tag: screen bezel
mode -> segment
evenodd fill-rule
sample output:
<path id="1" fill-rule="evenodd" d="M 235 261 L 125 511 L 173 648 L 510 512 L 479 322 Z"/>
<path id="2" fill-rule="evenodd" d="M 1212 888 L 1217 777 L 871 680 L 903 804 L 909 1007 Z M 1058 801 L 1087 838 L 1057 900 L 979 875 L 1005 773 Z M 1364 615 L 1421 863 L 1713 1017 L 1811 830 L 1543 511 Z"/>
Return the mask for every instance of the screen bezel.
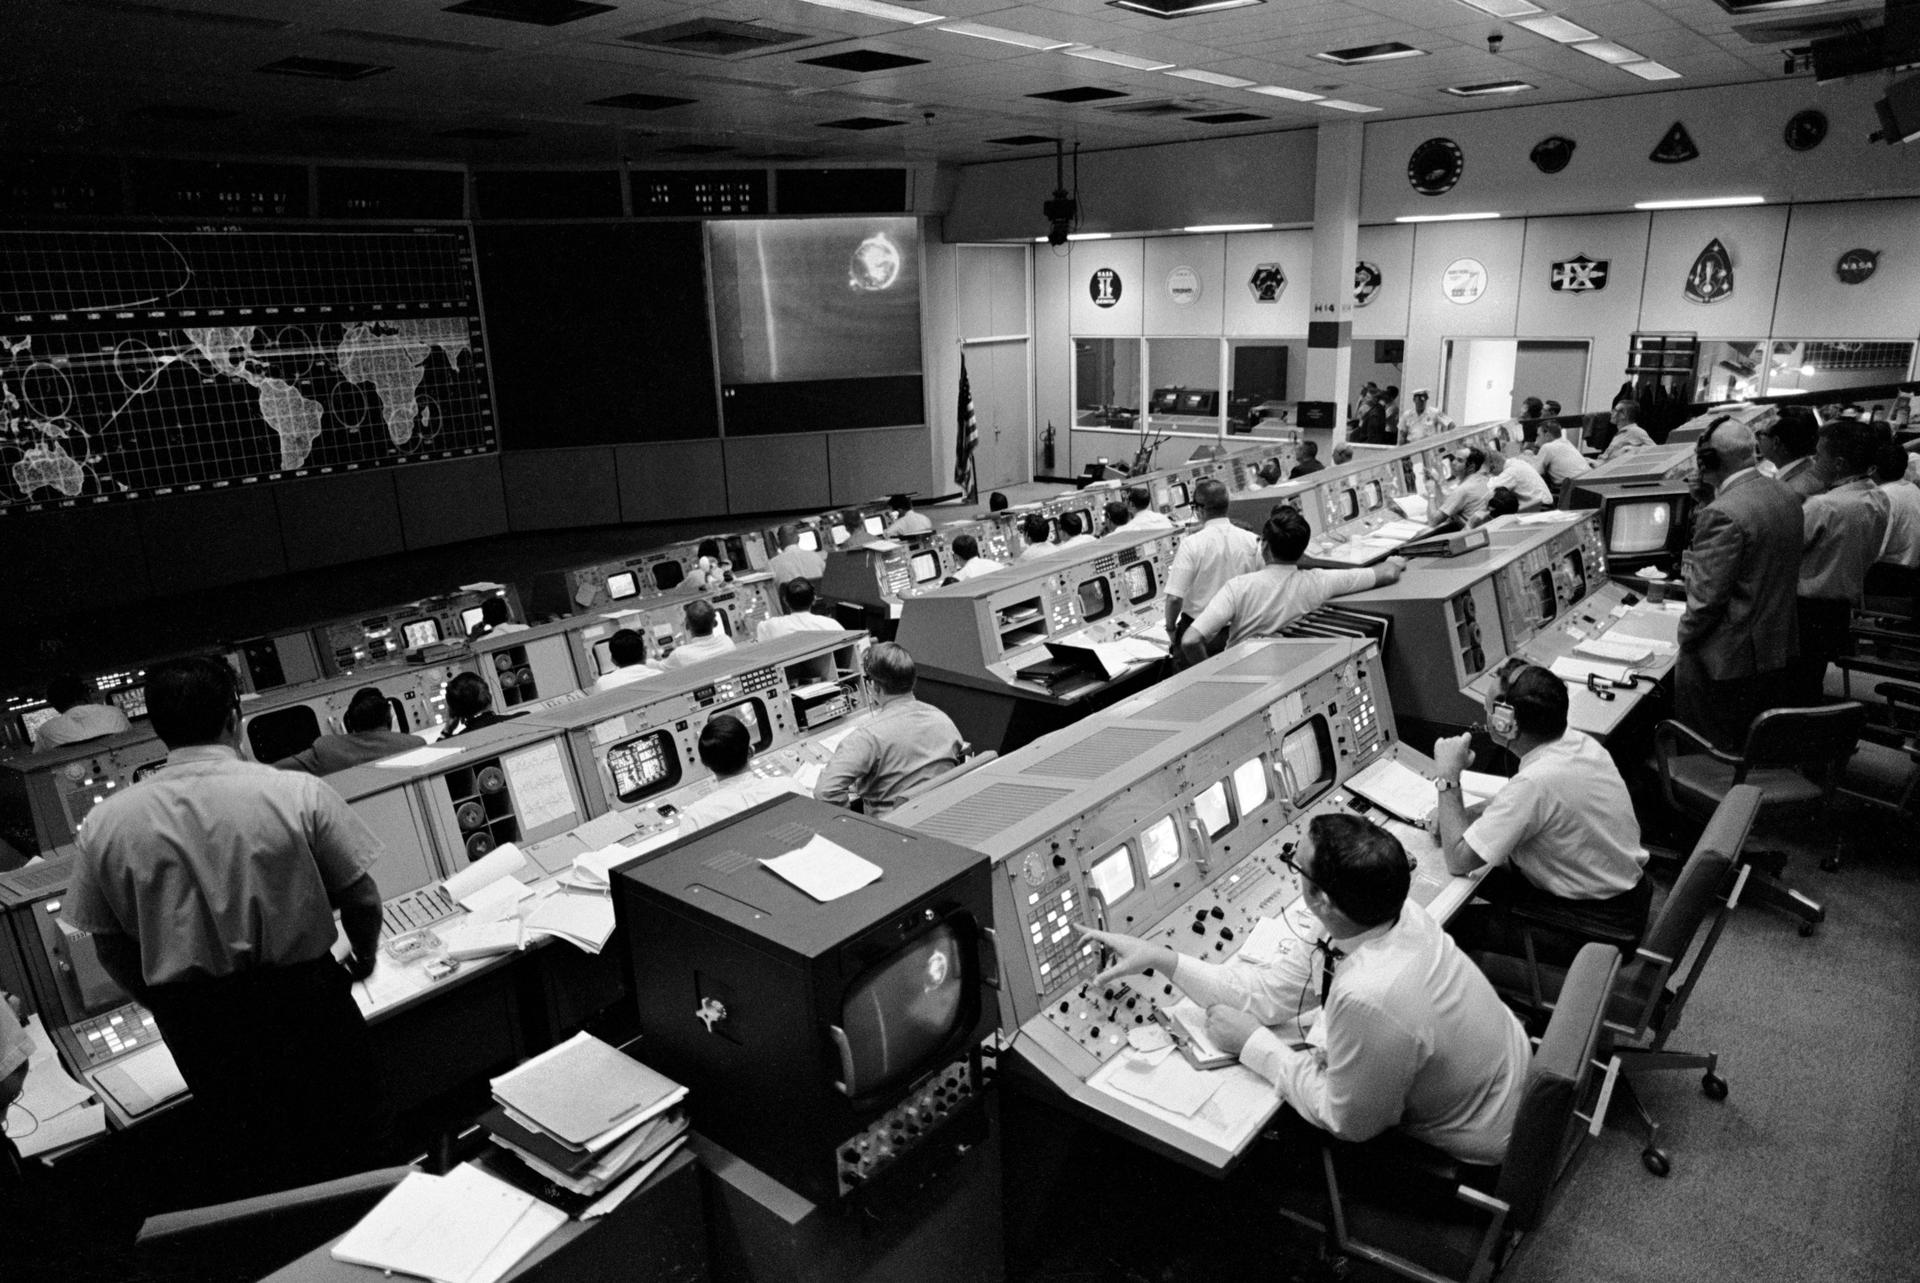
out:
<path id="1" fill-rule="evenodd" d="M 911 553 L 909 564 L 912 581 L 916 586 L 939 580 L 941 573 L 938 552 L 931 548 Z M 931 565 L 930 573 L 923 575 L 919 571 L 923 565 Z"/>
<path id="2" fill-rule="evenodd" d="M 1605 508 L 1604 539 L 1607 556 L 1620 558 L 1651 557 L 1671 551 L 1679 518 L 1677 497 L 1671 494 L 1611 496 Z M 1656 546 L 1643 548 L 1619 549 L 1615 547 L 1615 526 L 1622 514 L 1641 508 L 1652 510 L 1665 508 L 1667 515 L 1664 536 Z"/>
<path id="3" fill-rule="evenodd" d="M 931 1068 L 951 1060 L 968 1043 L 981 1016 L 981 931 L 979 921 L 971 910 L 958 904 L 942 910 L 929 910 L 933 916 L 913 937 L 866 961 L 841 988 L 836 1023 L 829 1027 L 840 1063 L 841 1078 L 835 1084 L 853 1108 L 865 1110 L 888 1102 L 898 1085 L 914 1080 Z M 952 1030 L 920 1063 L 898 1069 L 891 1075 L 870 1084 L 854 1082 L 850 1047 L 845 1036 L 845 1009 L 850 997 L 928 934 L 944 926 L 953 928 L 962 971 L 960 1005 Z M 890 935 L 898 919 L 894 917 L 862 940 L 884 933 Z M 856 957 L 863 941 L 855 940 L 844 947 Z"/>
<path id="4" fill-rule="evenodd" d="M 1278 737 L 1274 766 L 1280 781 L 1285 785 L 1294 806 L 1300 808 L 1309 805 L 1331 790 L 1338 783 L 1339 772 L 1334 750 L 1331 724 L 1325 713 L 1312 713 L 1290 727 Z M 1316 780 L 1304 783 L 1294 779 L 1292 766 L 1287 757 L 1286 746 L 1295 734 L 1311 728 L 1315 731 L 1322 764 L 1322 775 Z"/>
<path id="5" fill-rule="evenodd" d="M 637 804 L 678 786 L 685 774 L 676 742 L 670 729 L 657 728 L 610 743 L 598 753 L 600 769 L 609 792 L 616 803 L 623 806 Z M 662 746 L 668 769 L 661 779 L 632 795 L 622 792 L 610 760 L 613 754 L 643 740 L 654 739 Z"/>
<path id="6" fill-rule="evenodd" d="M 606 589 L 610 600 L 625 600 L 639 595 L 638 575 L 632 571 L 624 571 L 608 576 L 606 580 Z M 624 583 L 624 592 L 618 585 Z"/>

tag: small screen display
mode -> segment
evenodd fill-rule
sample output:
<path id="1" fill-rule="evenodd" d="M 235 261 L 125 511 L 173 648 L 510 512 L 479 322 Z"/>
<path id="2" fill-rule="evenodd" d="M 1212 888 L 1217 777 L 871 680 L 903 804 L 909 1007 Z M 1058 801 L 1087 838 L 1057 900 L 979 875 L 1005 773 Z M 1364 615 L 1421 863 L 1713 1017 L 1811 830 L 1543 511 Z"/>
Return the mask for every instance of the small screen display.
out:
<path id="1" fill-rule="evenodd" d="M 1176 824 L 1172 816 L 1168 816 L 1145 829 L 1140 836 L 1141 848 L 1149 878 L 1156 877 L 1173 867 L 1180 858 L 1180 848 Z"/>
<path id="2" fill-rule="evenodd" d="M 113 693 L 112 700 L 129 719 L 135 719 L 147 716 L 147 705 L 144 687 L 135 687 Z"/>
<path id="3" fill-rule="evenodd" d="M 1567 553 L 1562 562 L 1570 591 L 1569 600 L 1570 604 L 1584 599 L 1587 594 L 1587 582 L 1583 553 L 1577 549 Z"/>
<path id="4" fill-rule="evenodd" d="M 474 629 L 480 626 L 484 619 L 483 609 L 479 607 L 474 607 L 462 611 L 461 616 L 463 628 L 470 633 Z"/>
<path id="5" fill-rule="evenodd" d="M 1089 868 L 1089 878 L 1095 891 L 1107 906 L 1112 907 L 1134 890 L 1136 883 L 1134 870 L 1128 850 L 1123 846 L 1095 863 Z"/>
<path id="6" fill-rule="evenodd" d="M 928 1067 L 925 1062 L 949 1042 L 964 1016 L 967 979 L 959 935 L 951 925 L 941 924 L 909 943 L 866 973 L 847 993 L 841 1013 L 841 1027 L 845 1038 L 842 1068 L 848 1093 L 858 1098 Z"/>
<path id="7" fill-rule="evenodd" d="M 1188 485 L 1184 482 L 1172 482 L 1170 488 L 1172 503 L 1176 506 L 1187 506 L 1190 502 L 1190 493 Z"/>
<path id="8" fill-rule="evenodd" d="M 763 749 L 771 743 L 772 736 L 764 706 L 758 698 L 751 698 L 715 710 L 709 717 L 708 721 L 723 714 L 732 716 L 741 721 L 746 728 L 756 751 Z"/>
<path id="9" fill-rule="evenodd" d="M 1156 596 L 1157 585 L 1152 564 L 1147 562 L 1135 562 L 1125 568 L 1125 583 L 1129 604 L 1138 604 Z"/>
<path id="10" fill-rule="evenodd" d="M 441 639 L 438 623 L 433 618 L 407 623 L 402 625 L 405 648 L 409 650 L 417 649 L 438 643 Z"/>
<path id="11" fill-rule="evenodd" d="M 300 752 L 311 746 L 322 732 L 318 714 L 310 705 L 301 703 L 259 714 L 248 721 L 245 733 L 250 752 L 255 761 L 270 765 Z"/>
<path id="12" fill-rule="evenodd" d="M 1203 826 L 1209 838 L 1217 837 L 1232 826 L 1233 820 L 1225 781 L 1220 781 L 1204 791 L 1195 798 L 1194 805 L 1196 816 Z"/>
<path id="13" fill-rule="evenodd" d="M 880 535 L 884 532 L 886 524 L 884 516 L 877 514 L 864 516 L 862 523 L 866 533 L 875 536 Z"/>
<path id="14" fill-rule="evenodd" d="M 1363 498 L 1368 512 L 1381 508 L 1384 502 L 1384 497 L 1381 482 L 1377 480 L 1370 480 L 1365 483 L 1363 489 Z"/>
<path id="15" fill-rule="evenodd" d="M 637 576 L 631 572 L 622 572 L 608 577 L 606 586 L 609 597 L 614 600 L 622 600 L 638 595 Z"/>
<path id="16" fill-rule="evenodd" d="M 1529 596 L 1529 604 L 1535 620 L 1542 621 L 1552 618 L 1556 613 L 1556 605 L 1553 578 L 1550 569 L 1544 568 L 1529 576 L 1527 583 Z"/>
<path id="17" fill-rule="evenodd" d="M 1179 412 L 1188 415 L 1202 415 L 1212 413 L 1212 394 L 1205 391 L 1191 390 L 1180 393 Z"/>
<path id="18" fill-rule="evenodd" d="M 1357 492 L 1351 488 L 1338 491 L 1333 497 L 1336 512 L 1335 521 L 1347 521 L 1356 517 L 1360 510 Z"/>
<path id="19" fill-rule="evenodd" d="M 1077 592 L 1082 620 L 1090 622 L 1103 618 L 1112 613 L 1114 606 L 1111 588 L 1107 579 L 1102 576 L 1080 583 Z"/>
<path id="20" fill-rule="evenodd" d="M 681 773 L 679 760 L 668 731 L 659 730 L 613 746 L 606 751 L 605 761 L 617 798 L 623 803 L 633 803 L 672 787 L 679 780 Z"/>
<path id="21" fill-rule="evenodd" d="M 940 565 L 937 553 L 931 550 L 913 553 L 911 560 L 911 570 L 913 581 L 916 585 L 928 583 L 937 580 L 940 575 Z"/>
<path id="22" fill-rule="evenodd" d="M 819 533 L 812 529 L 803 529 L 798 532 L 797 546 L 805 551 L 818 552 L 821 548 Z"/>
<path id="23" fill-rule="evenodd" d="M 1609 509 L 1607 527 L 1607 550 L 1612 556 L 1648 555 L 1663 552 L 1668 546 L 1673 516 L 1671 500 L 1663 498 L 1615 502 Z"/>
<path id="24" fill-rule="evenodd" d="M 61 715 L 50 706 L 26 711 L 19 716 L 30 740 L 37 740 L 39 727 L 48 721 Z"/>
<path id="25" fill-rule="evenodd" d="M 829 533 L 833 543 L 836 547 L 846 542 L 850 537 L 850 533 L 844 525 L 837 523 L 829 527 Z"/>
<path id="26" fill-rule="evenodd" d="M 1181 395 L 1178 389 L 1155 389 L 1151 403 L 1151 410 L 1155 413 L 1174 413 L 1178 407 Z"/>
<path id="27" fill-rule="evenodd" d="M 1289 731 L 1282 740 L 1281 759 L 1292 786 L 1295 805 L 1304 805 L 1333 782 L 1334 772 L 1329 727 L 1324 717 L 1316 715 Z"/>
<path id="28" fill-rule="evenodd" d="M 1256 757 L 1236 768 L 1231 776 L 1241 815 L 1247 814 L 1264 804 L 1269 795 L 1267 775 L 1262 760 Z"/>
<path id="29" fill-rule="evenodd" d="M 650 570 L 656 588 L 662 591 L 670 590 L 680 584 L 685 576 L 685 568 L 676 560 L 664 560 L 653 565 Z"/>

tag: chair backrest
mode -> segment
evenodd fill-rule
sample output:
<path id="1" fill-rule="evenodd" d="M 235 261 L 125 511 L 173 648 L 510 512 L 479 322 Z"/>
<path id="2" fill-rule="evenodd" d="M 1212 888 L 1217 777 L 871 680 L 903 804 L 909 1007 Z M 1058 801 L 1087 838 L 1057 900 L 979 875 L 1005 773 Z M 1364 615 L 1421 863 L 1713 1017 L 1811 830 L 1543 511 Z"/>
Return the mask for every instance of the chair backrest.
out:
<path id="1" fill-rule="evenodd" d="M 1803 708 L 1778 708 L 1764 711 L 1751 723 L 1742 756 L 1749 768 L 1801 766 L 1837 767 L 1852 755 L 1866 719 L 1865 705 L 1855 701 L 1843 701 L 1835 704 Z"/>
<path id="2" fill-rule="evenodd" d="M 1582 947 L 1567 974 L 1555 1010 L 1530 1063 L 1523 1095 L 1494 1195 L 1509 1204 L 1508 1226 L 1517 1229 L 1531 1228 L 1540 1217 L 1574 1128 L 1574 1112 L 1586 1093 L 1603 1016 L 1619 963 L 1619 951 L 1604 944 L 1590 943 Z"/>
<path id="3" fill-rule="evenodd" d="M 921 782 L 901 794 L 894 802 L 894 808 L 901 806 L 953 781 L 959 777 L 996 759 L 999 755 L 998 750 L 987 750 L 966 758 L 946 772 Z"/>

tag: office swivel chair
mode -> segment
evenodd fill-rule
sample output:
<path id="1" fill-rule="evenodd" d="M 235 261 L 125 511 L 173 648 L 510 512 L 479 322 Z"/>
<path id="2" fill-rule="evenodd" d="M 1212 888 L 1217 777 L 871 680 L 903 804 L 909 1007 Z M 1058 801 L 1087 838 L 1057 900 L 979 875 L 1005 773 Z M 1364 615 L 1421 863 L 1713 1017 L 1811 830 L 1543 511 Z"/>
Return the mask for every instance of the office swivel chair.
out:
<path id="1" fill-rule="evenodd" d="M 1283 1206 L 1283 1215 L 1325 1235 L 1329 1254 L 1362 1258 L 1397 1274 L 1428 1283 L 1483 1283 L 1511 1256 L 1523 1234 L 1539 1224 L 1557 1184 L 1587 1136 L 1597 1133 L 1607 1105 L 1605 1084 L 1588 1112 L 1602 1018 L 1619 964 L 1618 952 L 1603 945 L 1584 946 L 1567 972 L 1560 1002 L 1533 1054 L 1506 1156 L 1498 1168 L 1472 1168 L 1478 1179 L 1467 1184 L 1468 1169 L 1437 1149 L 1392 1133 L 1358 1146 L 1328 1139 L 1320 1153 L 1327 1206 L 1308 1212 Z"/>
<path id="2" fill-rule="evenodd" d="M 1847 761 L 1854 754 L 1867 712 L 1859 702 L 1846 701 L 1817 707 L 1769 709 L 1754 719 L 1740 754 L 1725 752 L 1677 720 L 1662 721 L 1655 729 L 1655 765 L 1665 802 L 1674 811 L 1705 822 L 1735 784 L 1752 783 L 1764 790 L 1764 813 L 1773 817 L 1792 812 L 1817 812 L 1832 821 L 1838 784 Z M 1785 852 L 1749 852 L 1742 861 L 1753 869 L 1745 892 L 1751 899 L 1801 918 L 1800 934 L 1807 937 L 1824 918 L 1823 907 L 1779 880 L 1787 859 Z M 1833 851 L 1820 862 L 1829 871 L 1839 868 L 1843 839 L 1835 824 Z"/>
<path id="3" fill-rule="evenodd" d="M 1750 783 L 1732 786 L 1710 820 L 1648 930 L 1645 940 L 1618 974 L 1605 1014 L 1606 1047 L 1620 1066 L 1619 1094 L 1636 1112 L 1647 1136 L 1642 1161 L 1655 1175 L 1668 1176 L 1671 1160 L 1658 1144 L 1660 1127 L 1633 1088 L 1636 1075 L 1699 1068 L 1703 1093 L 1717 1102 L 1727 1096 L 1727 1082 L 1717 1074 L 1717 1054 L 1670 1050 L 1666 1044 L 1678 1026 L 1693 988 L 1711 957 L 1738 889 L 1732 872 L 1764 801 L 1761 789 Z M 1525 960 L 1491 954 L 1480 959 L 1483 970 L 1508 1002 L 1537 1016 L 1554 1011 L 1564 999 L 1567 972 Z M 1697 950 L 1691 947 L 1703 923 L 1710 924 Z"/>
<path id="4" fill-rule="evenodd" d="M 1885 702 L 1883 715 L 1864 733 L 1840 780 L 1839 791 L 1849 798 L 1891 811 L 1896 817 L 1910 818 L 1916 790 L 1920 785 L 1920 687 L 1906 682 L 1879 682 L 1873 692 Z"/>

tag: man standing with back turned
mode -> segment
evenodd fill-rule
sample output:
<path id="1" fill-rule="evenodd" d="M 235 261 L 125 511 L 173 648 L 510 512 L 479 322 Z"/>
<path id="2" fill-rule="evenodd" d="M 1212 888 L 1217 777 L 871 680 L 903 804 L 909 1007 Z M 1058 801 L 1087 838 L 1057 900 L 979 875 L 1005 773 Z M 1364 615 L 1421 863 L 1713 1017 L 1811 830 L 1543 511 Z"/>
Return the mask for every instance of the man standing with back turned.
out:
<path id="1" fill-rule="evenodd" d="M 1799 499 L 1784 485 L 1758 471 L 1755 433 L 1745 424 L 1730 420 L 1714 426 L 1696 442 L 1694 457 L 1699 481 L 1714 492 L 1713 500 L 1696 514 L 1690 550 L 1686 610 L 1678 629 L 1679 656 L 1675 676 L 1675 710 L 1679 720 L 1729 751 L 1740 752 L 1751 720 L 1781 694 L 1798 648 L 1796 597 L 1803 531 Z"/>
<path id="2" fill-rule="evenodd" d="M 1181 636 L 1231 578 L 1258 570 L 1263 562 L 1259 536 L 1234 524 L 1229 516 L 1229 495 L 1225 484 L 1210 477 L 1194 486 L 1193 497 L 1205 524 L 1181 540 L 1168 571 L 1163 598 L 1170 651 L 1177 666 L 1182 664 Z"/>
<path id="3" fill-rule="evenodd" d="M 373 971 L 381 926 L 381 897 L 370 871 L 383 853 L 381 843 L 332 788 L 310 775 L 241 760 L 239 753 L 239 706 L 234 672 L 218 658 L 194 657 L 164 662 L 150 672 L 147 688 L 151 724 L 170 751 L 163 769 L 97 807 L 86 819 L 64 909 L 65 925 L 90 934 L 107 973 L 152 1011 L 236 1190 L 247 1194 L 337 1176 L 365 1165 L 383 1124 L 367 1032 L 350 985 Z M 333 958 L 336 908 L 353 952 L 344 966 Z"/>

